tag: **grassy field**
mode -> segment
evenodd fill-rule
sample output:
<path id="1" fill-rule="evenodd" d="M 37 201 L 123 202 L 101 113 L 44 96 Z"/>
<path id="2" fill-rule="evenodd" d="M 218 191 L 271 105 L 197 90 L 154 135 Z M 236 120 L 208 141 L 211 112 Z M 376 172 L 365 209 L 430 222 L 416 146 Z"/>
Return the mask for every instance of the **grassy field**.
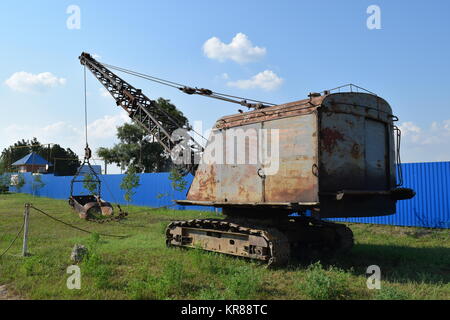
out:
<path id="1" fill-rule="evenodd" d="M 148 208 L 131 206 L 125 209 L 130 213 L 126 221 L 97 224 L 80 220 L 70 209 L 66 201 L 41 198 L 20 194 L 0 195 L 0 253 L 4 251 L 22 224 L 24 203 L 28 202 L 64 221 L 92 231 L 93 235 L 81 232 L 54 221 L 35 211 L 31 210 L 29 241 L 30 257 L 21 257 L 21 238 L 0 261 L 0 285 L 6 285 L 10 292 L 25 299 L 450 299 L 450 231 L 361 224 L 349 224 L 354 232 L 356 244 L 350 255 L 326 260 L 309 262 L 292 261 L 288 267 L 268 270 L 264 265 L 243 259 L 194 250 L 166 248 L 164 242 L 164 229 L 170 220 L 217 217 L 214 213 L 191 211 L 153 210 Z M 90 254 L 80 265 L 82 275 L 80 290 L 70 290 L 66 288 L 67 268 L 71 264 L 70 255 L 74 243 L 89 246 Z M 368 290 L 366 284 L 366 268 L 375 264 L 381 267 L 381 290 Z M 100 237 L 94 233 L 129 235 L 124 239 Z"/>

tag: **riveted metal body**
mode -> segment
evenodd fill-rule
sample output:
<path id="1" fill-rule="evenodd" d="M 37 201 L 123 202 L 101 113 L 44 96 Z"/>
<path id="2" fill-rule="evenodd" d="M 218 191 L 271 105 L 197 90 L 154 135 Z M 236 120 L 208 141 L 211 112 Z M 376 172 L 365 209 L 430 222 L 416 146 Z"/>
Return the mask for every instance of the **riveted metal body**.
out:
<path id="1" fill-rule="evenodd" d="M 395 213 L 395 204 L 401 197 L 395 195 L 396 181 L 394 129 L 392 110 L 385 100 L 373 94 L 347 92 L 315 96 L 308 99 L 225 117 L 218 120 L 211 134 L 202 159 L 187 195 L 187 200 L 178 202 L 184 204 L 211 205 L 225 208 L 226 212 L 252 216 L 283 215 L 312 208 L 313 215 L 321 217 L 348 217 L 389 215 Z"/>

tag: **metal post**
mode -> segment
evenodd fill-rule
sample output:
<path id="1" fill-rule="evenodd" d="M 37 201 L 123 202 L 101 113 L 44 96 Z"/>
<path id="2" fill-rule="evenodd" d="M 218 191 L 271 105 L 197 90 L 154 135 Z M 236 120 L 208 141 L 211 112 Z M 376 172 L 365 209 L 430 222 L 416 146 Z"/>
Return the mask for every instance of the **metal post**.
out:
<path id="1" fill-rule="evenodd" d="M 24 232 L 23 245 L 22 256 L 24 256 L 24 257 L 28 255 L 27 250 L 28 231 L 30 204 L 28 203 L 25 204 L 24 219 Z"/>

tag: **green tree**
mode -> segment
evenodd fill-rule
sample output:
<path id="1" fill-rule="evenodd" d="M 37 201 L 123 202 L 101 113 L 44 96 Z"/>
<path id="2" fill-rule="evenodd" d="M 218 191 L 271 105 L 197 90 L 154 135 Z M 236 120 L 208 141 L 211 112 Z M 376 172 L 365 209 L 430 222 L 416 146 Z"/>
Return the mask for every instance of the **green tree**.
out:
<path id="1" fill-rule="evenodd" d="M 35 138 L 28 140 L 23 139 L 4 149 L 1 154 L 0 159 L 0 173 L 13 172 L 17 169 L 12 167 L 11 164 L 32 152 L 37 153 L 51 164 L 54 165 L 49 167 L 49 173 L 54 173 L 58 175 L 74 175 L 80 163 L 76 154 L 69 148 L 65 149 L 57 144 L 43 145 Z"/>
<path id="2" fill-rule="evenodd" d="M 9 190 L 9 188 L 11 180 L 11 175 L 7 173 L 3 173 L 5 174 L 0 174 L 0 193 L 7 193 Z"/>
<path id="3" fill-rule="evenodd" d="M 84 176 L 83 183 L 83 187 L 90 192 L 90 194 L 99 196 L 99 189 L 98 191 L 99 184 L 96 177 L 93 175 L 89 173 L 86 173 Z"/>
<path id="4" fill-rule="evenodd" d="M 0 173 L 8 172 L 12 172 L 16 169 L 11 166 L 11 164 L 18 160 L 22 158 L 31 152 L 38 152 L 40 148 L 40 144 L 35 137 L 31 140 L 25 140 L 23 139 L 18 141 L 12 145 L 4 149 L 0 157 Z"/>
<path id="5" fill-rule="evenodd" d="M 96 153 L 108 163 L 113 163 L 119 166 L 128 168 L 132 167 L 134 171 L 138 173 L 145 172 L 158 172 L 169 171 L 171 164 L 170 157 L 160 144 L 149 137 L 147 132 L 138 125 L 134 123 L 126 123 L 117 128 L 117 136 L 119 143 L 110 148 L 99 148 Z M 156 102 L 157 107 L 163 110 L 170 115 L 183 127 L 188 128 L 189 124 L 187 118 L 168 100 L 160 98 Z M 167 129 L 169 134 L 177 128 L 171 124 L 167 124 Z"/>
<path id="6" fill-rule="evenodd" d="M 60 145 L 56 144 L 51 146 L 50 153 L 51 158 L 50 161 L 53 165 L 50 169 L 49 172 L 59 176 L 70 176 L 74 175 L 77 171 L 81 163 L 78 158 L 75 152 L 73 152 L 70 148 L 64 149 Z"/>
<path id="7" fill-rule="evenodd" d="M 32 187 L 33 195 L 34 195 L 41 189 L 45 186 L 45 182 L 43 182 L 42 177 L 40 174 L 37 174 L 33 176 Z"/>
<path id="8" fill-rule="evenodd" d="M 180 170 L 172 169 L 170 172 L 169 176 L 169 180 L 171 180 L 171 184 L 172 188 L 176 191 L 181 191 L 185 190 L 186 187 L 188 182 L 184 179 L 183 175 L 178 171 Z"/>
<path id="9" fill-rule="evenodd" d="M 122 180 L 121 185 L 120 183 L 120 188 L 125 191 L 124 197 L 128 204 L 132 201 L 132 197 L 134 196 L 136 192 L 134 190 L 140 185 L 139 180 L 140 182 L 140 177 L 136 172 L 133 166 L 129 167 L 126 174 Z"/>

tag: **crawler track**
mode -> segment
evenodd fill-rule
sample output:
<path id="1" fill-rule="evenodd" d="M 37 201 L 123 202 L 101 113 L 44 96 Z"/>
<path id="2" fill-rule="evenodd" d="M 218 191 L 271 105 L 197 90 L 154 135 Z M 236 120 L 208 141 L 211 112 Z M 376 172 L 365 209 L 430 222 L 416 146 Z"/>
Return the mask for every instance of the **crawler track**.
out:
<path id="1" fill-rule="evenodd" d="M 195 248 L 258 260 L 266 262 L 270 266 L 282 266 L 287 264 L 291 256 L 298 253 L 299 248 L 312 247 L 322 249 L 330 249 L 333 254 L 345 254 L 353 247 L 353 235 L 350 229 L 344 225 L 301 218 L 299 219 L 287 219 L 283 221 L 274 221 L 264 224 L 254 224 L 249 220 L 242 220 L 199 219 L 183 221 L 174 221 L 167 226 L 166 233 L 166 246 L 174 246 Z"/>
<path id="2" fill-rule="evenodd" d="M 238 256 L 265 261 L 269 266 L 277 266 L 286 264 L 289 258 L 289 241 L 281 232 L 274 228 L 265 229 L 237 224 L 231 221 L 211 219 L 196 219 L 185 221 L 175 221 L 169 224 L 166 230 L 166 242 L 168 246 L 179 246 L 196 248 Z"/>

